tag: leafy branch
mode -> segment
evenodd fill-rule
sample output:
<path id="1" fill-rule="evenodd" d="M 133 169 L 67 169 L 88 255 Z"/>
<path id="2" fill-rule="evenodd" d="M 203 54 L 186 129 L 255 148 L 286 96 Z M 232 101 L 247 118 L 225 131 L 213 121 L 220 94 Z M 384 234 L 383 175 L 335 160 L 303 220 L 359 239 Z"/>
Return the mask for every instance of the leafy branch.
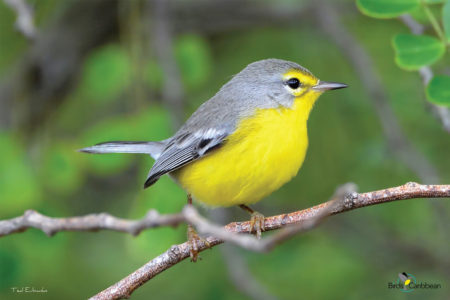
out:
<path id="1" fill-rule="evenodd" d="M 401 1 L 395 0 L 390 1 L 368 0 L 357 0 L 357 5 L 361 12 L 371 17 L 384 19 L 388 18 L 403 17 L 408 14 L 422 15 L 426 17 L 436 33 L 437 37 L 429 35 L 423 34 L 423 29 L 421 33 L 409 34 L 398 34 L 393 37 L 393 45 L 395 52 L 395 60 L 398 66 L 409 71 L 415 71 L 425 67 L 430 67 L 442 59 L 450 43 L 450 0 L 441 1 L 421 0 L 405 0 Z M 426 94 L 428 101 L 437 106 L 446 107 L 450 106 L 450 76 L 446 75 L 436 75 L 427 83 Z M 429 6 L 433 4 L 442 4 L 442 13 L 441 20 L 438 20 Z M 449 132 L 450 128 L 445 127 Z M 413 18 L 412 22 L 417 22 Z"/>

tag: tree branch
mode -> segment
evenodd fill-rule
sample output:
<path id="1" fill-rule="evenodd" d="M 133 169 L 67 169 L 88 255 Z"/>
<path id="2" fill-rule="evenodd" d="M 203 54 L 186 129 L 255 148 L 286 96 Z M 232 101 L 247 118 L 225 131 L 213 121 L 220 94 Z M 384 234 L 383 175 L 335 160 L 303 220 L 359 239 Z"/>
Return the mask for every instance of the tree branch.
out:
<path id="1" fill-rule="evenodd" d="M 183 214 L 160 215 L 156 210 L 149 210 L 145 216 L 139 220 L 128 220 L 115 217 L 107 213 L 93 214 L 83 216 L 64 218 L 54 218 L 43 215 L 33 210 L 27 210 L 23 215 L 12 219 L 0 221 L 0 237 L 15 233 L 23 232 L 32 227 L 44 231 L 49 237 L 60 231 L 87 231 L 110 230 L 128 233 L 135 236 L 145 229 L 169 225 L 175 226 L 185 221 Z"/>
<path id="2" fill-rule="evenodd" d="M 283 228 L 295 224 L 307 224 L 304 226 L 293 226 L 297 232 L 301 231 L 305 231 L 315 226 L 318 222 L 312 223 L 311 220 L 320 220 L 325 217 L 368 206 L 399 200 L 418 198 L 437 198 L 450 197 L 450 185 L 423 185 L 411 182 L 401 186 L 370 192 L 359 194 L 355 192 L 348 195 L 336 207 L 336 200 L 332 200 L 307 209 L 286 214 L 279 215 L 266 218 L 265 223 L 265 230 L 268 231 Z M 175 245 L 137 270 L 120 281 L 91 298 L 96 300 L 105 299 L 120 299 L 129 297 L 133 291 L 146 282 L 165 270 L 184 260 L 190 256 L 190 251 L 189 244 L 186 242 L 182 244 Z M 234 222 L 225 226 L 224 229 L 227 233 L 221 236 L 223 239 L 211 236 L 205 238 L 211 248 L 227 240 L 235 242 L 238 235 L 232 234 L 232 239 L 230 233 L 249 233 L 250 229 L 250 222 Z M 254 247 L 256 251 L 269 249 L 267 239 L 256 241 L 264 246 L 255 246 L 254 241 L 256 240 L 248 236 L 239 236 L 243 240 L 252 242 L 250 248 Z M 190 208 L 185 208 L 184 213 L 187 219 L 191 222 L 197 225 L 205 221 L 201 219 L 196 219 L 195 212 L 193 215 Z M 201 252 L 209 247 L 203 242 L 198 242 L 198 251 Z M 211 232 L 211 228 L 216 233 L 216 227 L 210 227 Z"/>
<path id="3" fill-rule="evenodd" d="M 334 196 L 323 206 L 308 218 L 297 222 L 286 221 L 282 226 L 275 228 L 268 228 L 269 224 L 265 224 L 265 230 L 270 230 L 282 228 L 278 233 L 270 236 L 261 240 L 254 236 L 248 235 L 239 235 L 211 222 L 200 215 L 196 209 L 191 206 L 184 206 L 183 213 L 188 223 L 196 227 L 197 231 L 205 235 L 210 235 L 222 240 L 236 245 L 248 250 L 259 252 L 269 252 L 279 244 L 299 233 L 308 231 L 315 227 L 325 218 L 331 215 L 335 212 L 341 211 L 344 207 L 348 205 L 356 193 L 356 185 L 352 183 L 348 183 L 342 187 L 338 188 Z"/>
<path id="4" fill-rule="evenodd" d="M 60 231 L 93 231 L 105 229 L 129 233 L 135 235 L 147 228 L 168 225 L 176 225 L 187 220 L 196 227 L 198 231 L 215 235 L 206 237 L 210 247 L 228 241 L 250 250 L 263 252 L 271 250 L 280 243 L 298 233 L 307 231 L 315 227 L 326 217 L 359 208 L 403 199 L 424 198 L 437 198 L 450 197 L 450 185 L 423 185 L 411 182 L 401 186 L 367 193 L 359 193 L 353 192 L 343 197 L 346 192 L 355 188 L 351 185 L 347 185 L 338 191 L 332 200 L 300 211 L 269 217 L 265 219 L 265 230 L 268 231 L 283 228 L 280 232 L 262 240 L 258 240 L 252 236 L 235 234 L 237 233 L 250 233 L 250 222 L 234 222 L 227 225 L 223 228 L 210 222 L 202 217 L 190 206 L 185 207 L 182 214 L 162 215 L 153 210 L 149 211 L 143 219 L 134 221 L 118 218 L 105 213 L 66 218 L 51 218 L 32 210 L 26 211 L 24 215 L 13 219 L 0 221 L 0 237 L 17 232 L 22 232 L 31 227 L 40 229 L 50 236 Z M 137 288 L 158 274 L 190 256 L 190 246 L 187 242 L 173 246 L 168 250 L 122 280 L 93 297 L 92 299 L 119 299 L 128 297 Z M 204 242 L 199 242 L 198 248 L 199 252 L 209 248 Z"/>

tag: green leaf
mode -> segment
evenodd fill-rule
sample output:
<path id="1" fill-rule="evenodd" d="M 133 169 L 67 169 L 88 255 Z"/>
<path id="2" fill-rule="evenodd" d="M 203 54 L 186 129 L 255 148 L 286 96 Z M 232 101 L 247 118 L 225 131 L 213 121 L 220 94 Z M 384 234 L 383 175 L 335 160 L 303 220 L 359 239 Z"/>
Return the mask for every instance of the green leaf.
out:
<path id="1" fill-rule="evenodd" d="M 440 105 L 450 106 L 450 76 L 441 75 L 433 77 L 433 78 L 428 85 L 426 89 L 427 99 L 431 102 Z"/>
<path id="2" fill-rule="evenodd" d="M 421 67 L 433 64 L 435 62 L 442 57 L 445 51 L 445 47 L 441 41 L 433 37 L 424 35 L 398 34 L 393 38 L 393 46 L 396 53 L 395 61 L 402 68 L 409 70 L 416 70 Z"/>
<path id="3" fill-rule="evenodd" d="M 448 42 L 450 42 L 450 0 L 447 0 L 443 7 L 442 15 L 443 17 L 443 23 L 445 34 L 446 37 Z"/>
<path id="4" fill-rule="evenodd" d="M 416 8 L 420 5 L 420 0 L 357 0 L 357 5 L 361 12 L 369 16 L 376 18 L 392 18 L 397 17 L 412 10 Z"/>
<path id="5" fill-rule="evenodd" d="M 441 4 L 445 2 L 447 0 L 425 0 L 425 3 L 430 4 Z"/>

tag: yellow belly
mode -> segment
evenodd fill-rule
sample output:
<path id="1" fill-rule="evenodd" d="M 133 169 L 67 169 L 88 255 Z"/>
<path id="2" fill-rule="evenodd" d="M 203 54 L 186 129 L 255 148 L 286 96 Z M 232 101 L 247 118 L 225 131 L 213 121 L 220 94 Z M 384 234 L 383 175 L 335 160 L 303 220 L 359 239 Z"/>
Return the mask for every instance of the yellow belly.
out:
<path id="1" fill-rule="evenodd" d="M 304 160 L 308 144 L 307 129 L 306 123 L 312 106 L 316 98 L 316 94 L 296 101 L 292 108 L 268 109 L 257 111 L 255 115 L 250 118 L 242 120 L 236 131 L 228 137 L 226 143 L 210 154 L 172 173 L 181 186 L 198 201 L 211 206 L 226 206 L 255 203 L 276 190 L 296 175 Z"/>

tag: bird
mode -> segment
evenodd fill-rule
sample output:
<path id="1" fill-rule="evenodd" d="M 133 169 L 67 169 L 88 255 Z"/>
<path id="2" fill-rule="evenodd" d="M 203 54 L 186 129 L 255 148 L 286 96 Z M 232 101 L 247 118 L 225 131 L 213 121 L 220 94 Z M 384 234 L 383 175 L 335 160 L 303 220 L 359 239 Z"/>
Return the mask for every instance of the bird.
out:
<path id="1" fill-rule="evenodd" d="M 211 207 L 221 207 L 238 206 L 251 213 L 251 229 L 259 239 L 264 228 L 264 216 L 248 206 L 261 200 L 292 179 L 298 172 L 304 161 L 308 145 L 307 120 L 316 101 L 323 92 L 348 87 L 342 83 L 321 81 L 308 70 L 295 62 L 271 58 L 251 63 L 222 86 L 214 96 L 202 104 L 186 121 L 173 136 L 161 141 L 136 142 L 122 141 L 106 142 L 80 149 L 81 152 L 94 153 L 140 153 L 149 154 L 155 161 L 145 181 L 144 188 L 148 188 L 157 182 L 160 177 L 167 174 L 186 191 L 188 204 L 192 204 L 192 199 Z M 197 260 L 197 248 L 200 238 L 192 227 L 188 225 L 188 237 L 192 262 Z"/>

